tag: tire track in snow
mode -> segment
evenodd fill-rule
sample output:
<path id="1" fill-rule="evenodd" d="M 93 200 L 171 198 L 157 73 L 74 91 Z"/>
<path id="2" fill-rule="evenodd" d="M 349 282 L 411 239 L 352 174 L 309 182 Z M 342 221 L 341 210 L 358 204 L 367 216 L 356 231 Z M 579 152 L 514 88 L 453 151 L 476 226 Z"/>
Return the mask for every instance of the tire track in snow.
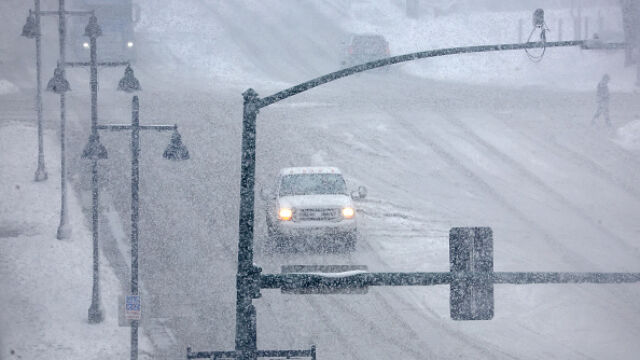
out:
<path id="1" fill-rule="evenodd" d="M 546 139 L 566 154 L 570 155 L 571 160 L 591 169 L 595 174 L 615 185 L 640 201 L 640 193 L 629 185 L 626 181 L 612 174 L 605 168 L 588 157 L 558 142 L 556 136 L 552 135 Z M 640 163 L 634 158 L 630 157 L 629 153 L 622 149 L 618 149 L 614 146 L 613 148 L 607 146 L 607 153 L 611 156 L 616 156 L 620 155 L 626 161 L 634 163 L 640 167 Z M 636 303 L 637 297 L 629 294 L 628 291 L 624 292 L 617 290 L 614 300 L 624 299 L 623 305 L 627 307 Z M 606 306 L 610 306 L 610 301 L 594 296 L 592 292 L 588 291 L 582 287 L 577 287 L 583 294 L 591 296 L 591 298 Z M 492 115 L 502 121 L 503 126 L 512 128 L 505 119 L 506 114 L 501 113 L 497 113 Z M 536 143 L 535 139 L 525 132 L 519 132 L 519 135 L 527 139 L 531 142 Z M 611 155 L 616 152 L 618 155 Z M 622 152 L 614 151 L 621 150 Z"/>
<path id="2" fill-rule="evenodd" d="M 628 307 L 629 305 L 634 303 L 635 300 L 631 298 L 628 294 L 623 294 L 619 292 L 618 293 L 619 296 L 615 297 L 616 300 L 624 299 L 622 303 L 623 304 Z M 474 138 L 481 143 L 487 143 L 480 138 L 474 133 L 473 133 L 462 124 L 462 128 L 468 136 Z M 572 253 L 578 257 L 578 259 L 583 259 L 586 265 L 595 266 L 595 264 L 580 255 L 575 254 L 572 250 L 566 250 Z M 601 303 L 606 303 L 607 301 L 594 296 L 591 298 Z M 495 151 L 499 152 L 500 151 L 494 148 L 494 152 Z M 451 121 L 455 122 L 456 120 L 452 118 Z M 461 124 L 453 124 L 459 126 Z M 486 144 L 490 147 L 492 145 Z M 502 154 L 506 157 L 508 155 Z M 582 289 L 581 286 L 577 288 Z M 553 238 L 548 238 L 553 240 Z M 519 164 L 515 164 L 519 166 Z M 559 245 L 563 247 L 563 245 Z"/>
<path id="3" fill-rule="evenodd" d="M 458 118 L 451 114 L 446 114 L 446 120 L 461 129 L 465 135 L 479 144 L 486 150 L 494 156 L 513 169 L 521 176 L 543 190 L 557 202 L 561 205 L 566 207 L 586 223 L 608 238 L 615 241 L 623 250 L 632 252 L 639 257 L 639 249 L 630 245 L 620 237 L 599 224 L 581 209 L 557 191 L 547 184 L 535 174 L 483 139 L 461 122 Z"/>
<path id="4" fill-rule="evenodd" d="M 470 169 L 460 162 L 450 153 L 430 139 L 437 136 L 433 134 L 421 137 L 417 135 L 422 133 L 416 126 L 412 124 L 402 115 L 388 112 L 387 110 L 379 106 L 380 111 L 387 113 L 391 118 L 395 118 L 399 123 L 409 130 L 408 132 L 415 138 L 430 148 L 443 160 L 450 166 L 458 171 L 463 175 L 477 184 L 488 196 L 492 198 L 501 205 L 519 220 L 536 231 L 541 234 L 547 244 L 561 255 L 566 262 L 578 267 L 585 265 L 585 264 L 595 268 L 595 264 L 582 256 L 574 252 L 558 241 L 543 227 L 528 217 L 514 206 L 488 183 Z"/>
<path id="5" fill-rule="evenodd" d="M 559 143 L 553 135 L 550 139 L 554 146 L 555 146 L 562 150 L 565 154 L 569 154 L 575 162 L 581 164 L 582 166 L 590 168 L 593 172 L 601 178 L 615 185 L 626 192 L 637 200 L 640 200 L 640 191 L 639 191 L 631 186 L 623 179 L 612 174 L 599 164 L 585 156 Z"/>
<path id="6" fill-rule="evenodd" d="M 607 146 L 603 148 L 607 155 L 611 157 L 624 159 L 625 162 L 632 163 L 634 164 L 636 168 L 640 168 L 640 161 L 636 154 L 626 149 L 614 144 L 608 144 L 612 146 Z M 558 118 L 556 113 L 551 112 L 543 110 L 545 117 L 552 120 L 555 123 L 560 123 L 564 120 L 562 118 Z M 602 140 L 602 133 L 596 132 L 592 129 L 583 129 L 585 134 L 590 137 L 596 136 L 595 140 L 600 141 Z M 502 120 L 506 114 L 501 116 L 501 120 Z M 584 138 L 587 140 L 592 140 L 588 138 Z"/>
<path id="7" fill-rule="evenodd" d="M 429 307 L 425 307 L 429 314 L 417 313 L 421 320 L 429 324 L 431 328 L 437 328 L 449 335 L 455 338 L 461 339 L 477 351 L 487 356 L 487 358 L 495 358 L 497 353 L 502 354 L 505 358 L 514 359 L 521 359 L 520 355 L 512 355 L 505 351 L 495 344 L 474 338 L 458 330 L 451 328 L 441 321 L 441 317 Z M 396 292 L 386 292 L 385 295 L 375 291 L 374 297 L 383 302 L 389 304 L 385 297 L 391 297 L 395 303 L 408 307 L 414 306 L 415 303 L 421 303 L 422 299 L 417 298 L 415 292 L 410 292 L 410 296 L 414 299 L 413 304 L 401 295 Z M 576 288 L 606 306 L 611 306 L 610 301 L 604 300 L 596 296 L 591 292 L 586 291 L 583 287 L 577 286 Z M 367 247 L 379 263 L 388 268 L 389 264 L 383 260 L 379 253 L 373 249 L 369 243 L 365 243 Z M 528 327 L 524 329 L 535 335 L 544 337 L 545 341 L 549 340 L 548 337 Z M 582 358 L 590 358 L 578 350 L 572 349 L 576 356 Z M 628 302 L 623 305 L 627 306 L 633 302 Z M 558 348 L 565 345 L 559 344 Z M 389 308 L 396 308 L 389 305 Z M 412 327 L 408 323 L 407 326 Z"/>
<path id="8" fill-rule="evenodd" d="M 591 169 L 594 174 L 616 186 L 622 190 L 626 191 L 629 195 L 634 197 L 636 200 L 640 200 L 640 190 L 633 187 L 625 180 L 613 174 L 604 167 L 588 157 L 569 147 L 560 143 L 555 135 L 552 134 L 546 138 L 551 144 L 561 150 L 561 154 L 565 155 L 565 158 L 571 158 L 574 162 Z M 612 155 L 616 151 L 608 146 L 606 152 L 613 157 L 622 157 L 626 161 L 634 163 L 640 169 L 640 164 L 637 160 L 625 151 L 616 155 Z M 491 115 L 500 120 L 502 124 L 505 128 L 514 128 L 505 120 L 506 114 L 497 113 Z M 519 135 L 525 138 L 532 143 L 538 142 L 528 133 L 519 131 Z"/>
<path id="9" fill-rule="evenodd" d="M 440 317 L 435 312 L 431 311 L 431 317 L 421 313 L 415 314 L 422 320 L 429 325 L 429 329 L 438 328 L 452 338 L 459 339 L 479 353 L 481 353 L 490 359 L 495 357 L 496 352 L 502 354 L 505 358 L 514 359 L 519 359 L 519 357 L 508 353 L 491 343 L 476 339 L 467 335 L 460 331 L 453 329 L 440 321 Z M 395 304 L 401 304 L 406 307 L 410 307 L 415 306 L 395 292 L 390 292 L 389 295 L 383 295 L 378 292 L 373 292 L 373 297 L 393 313 L 395 318 L 402 319 L 401 315 L 387 298 L 392 298 Z M 379 252 L 371 246 L 370 242 L 359 242 L 359 246 L 361 250 L 369 250 L 365 253 L 373 255 L 373 261 L 382 265 L 386 268 L 389 268 L 389 264 L 383 260 Z M 412 334 L 417 334 L 413 329 L 411 325 L 404 321 L 400 320 L 403 327 Z M 349 310 L 350 315 L 354 313 L 354 310 Z M 355 264 L 361 264 L 363 261 L 361 261 Z M 370 261 L 364 261 L 370 265 Z"/>
<path id="10" fill-rule="evenodd" d="M 415 316 L 419 316 L 421 320 L 428 324 L 430 329 L 438 328 L 449 336 L 455 339 L 459 339 L 479 353 L 481 353 L 490 359 L 495 358 L 496 353 L 502 354 L 504 358 L 515 359 L 519 359 L 519 357 L 508 353 L 491 343 L 471 337 L 460 331 L 453 329 L 442 322 L 437 314 L 427 307 L 429 309 L 431 316 L 418 312 Z M 386 307 L 392 310 L 398 319 L 402 318 L 400 314 L 395 310 L 396 306 L 392 306 L 388 298 L 392 298 L 395 303 L 408 307 L 415 306 L 396 292 L 387 292 L 385 296 L 378 292 L 373 293 L 374 298 L 386 305 Z M 389 269 L 389 264 L 383 260 L 380 254 L 366 241 L 365 248 L 370 251 L 366 252 L 372 254 L 375 261 Z M 408 323 L 401 321 L 408 329 L 413 329 Z M 420 302 L 418 299 L 416 303 Z"/>
<path id="11" fill-rule="evenodd" d="M 340 309 L 354 318 L 364 327 L 370 330 L 370 334 L 374 335 L 382 342 L 384 342 L 395 347 L 401 351 L 412 356 L 416 359 L 427 358 L 434 358 L 437 354 L 421 345 L 420 349 L 426 349 L 424 353 L 414 349 L 403 342 L 396 339 L 395 337 L 389 336 L 389 331 L 381 328 L 377 323 L 355 309 L 348 306 L 346 302 L 342 301 L 338 301 L 332 297 L 328 297 L 328 301 L 336 308 Z M 390 318 L 395 321 L 395 325 L 389 325 L 393 327 L 395 336 L 399 336 L 398 329 L 401 328 L 406 335 L 421 342 L 424 342 L 417 333 L 398 317 L 391 316 Z M 371 296 L 370 293 L 364 296 Z M 402 338 L 405 339 L 404 335 Z"/>

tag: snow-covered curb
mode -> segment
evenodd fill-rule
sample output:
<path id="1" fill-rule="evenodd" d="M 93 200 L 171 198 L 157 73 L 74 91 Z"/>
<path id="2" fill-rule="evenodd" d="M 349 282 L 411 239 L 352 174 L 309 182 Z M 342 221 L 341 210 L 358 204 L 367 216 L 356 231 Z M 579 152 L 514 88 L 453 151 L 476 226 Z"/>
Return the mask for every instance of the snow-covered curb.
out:
<path id="1" fill-rule="evenodd" d="M 36 127 L 7 120 L 0 127 L 0 185 L 0 304 L 0 359 L 34 359 L 38 358 L 57 359 L 108 359 L 129 357 L 130 329 L 118 326 L 117 303 L 120 286 L 112 270 L 101 257 L 101 289 L 105 320 L 99 324 L 88 324 L 87 311 L 91 301 L 92 275 L 91 234 L 88 230 L 78 201 L 73 192 L 69 192 L 69 214 L 73 233 L 70 240 L 60 241 L 55 237 L 59 216 L 59 149 L 53 133 L 47 133 L 45 137 L 46 160 L 49 179 L 43 182 L 33 182 L 36 160 Z M 140 359 L 151 358 L 151 342 L 141 333 L 140 344 Z"/>
<path id="2" fill-rule="evenodd" d="M 640 119 L 636 118 L 636 120 L 632 121 L 621 127 L 617 129 L 617 135 L 614 141 L 624 148 L 628 150 L 640 150 Z"/>

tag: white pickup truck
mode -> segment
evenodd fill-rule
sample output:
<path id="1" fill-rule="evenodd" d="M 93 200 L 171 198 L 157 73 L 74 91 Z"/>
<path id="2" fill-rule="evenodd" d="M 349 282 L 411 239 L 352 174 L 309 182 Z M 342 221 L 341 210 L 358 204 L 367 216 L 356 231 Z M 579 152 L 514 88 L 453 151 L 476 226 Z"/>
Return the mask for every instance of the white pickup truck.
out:
<path id="1" fill-rule="evenodd" d="M 279 251 L 315 247 L 326 249 L 332 249 L 339 248 L 345 251 L 354 251 L 357 239 L 357 213 L 352 198 L 365 198 L 367 189 L 362 186 L 356 191 L 349 193 L 344 179 L 339 169 L 335 167 L 293 167 L 281 169 L 273 191 L 261 191 L 262 198 L 266 201 L 266 220 L 268 236 Z"/>

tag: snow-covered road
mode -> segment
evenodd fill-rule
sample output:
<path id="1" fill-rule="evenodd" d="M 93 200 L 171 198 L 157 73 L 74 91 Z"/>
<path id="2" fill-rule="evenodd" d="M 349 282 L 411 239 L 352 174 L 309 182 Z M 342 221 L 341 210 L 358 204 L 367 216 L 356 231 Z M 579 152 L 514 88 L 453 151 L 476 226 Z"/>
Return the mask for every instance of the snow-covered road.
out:
<path id="1" fill-rule="evenodd" d="M 638 271 L 638 163 L 634 155 L 612 141 L 616 134 L 589 126 L 591 97 L 587 94 L 569 94 L 537 91 L 518 91 L 430 82 L 392 73 L 367 74 L 318 89 L 261 111 L 258 122 L 257 187 L 269 186 L 278 168 L 295 165 L 336 165 L 343 169 L 351 186 L 367 185 L 370 197 L 360 203 L 362 238 L 354 254 L 273 254 L 265 241 L 262 202 L 256 204 L 256 262 L 267 272 L 278 272 L 281 264 L 364 264 L 374 271 L 448 271 L 448 231 L 451 226 L 484 225 L 495 228 L 495 269 L 509 271 Z M 461 356 L 479 358 L 631 358 L 637 349 L 632 339 L 639 331 L 636 285 L 536 286 L 496 286 L 496 319 L 486 322 L 454 322 L 448 318 L 448 287 L 416 289 L 371 289 L 368 295 L 294 296 L 263 290 L 263 298 L 255 301 L 258 311 L 258 335 L 260 348 L 303 348 L 315 343 L 322 358 L 455 358 Z M 141 276 L 149 292 L 147 311 L 169 324 L 177 340 L 171 356 L 179 357 L 188 344 L 197 349 L 229 349 L 233 347 L 239 172 L 241 97 L 233 91 L 191 92 L 185 95 L 151 89 L 140 95 L 142 123 L 178 123 L 193 159 L 183 163 L 165 162 L 160 155 L 168 137 L 155 133 L 143 134 L 141 169 Z M 128 153 L 126 137 L 104 133 L 103 141 L 111 153 L 105 164 L 105 186 L 121 214 L 125 228 L 128 221 Z M 639 111 L 632 94 L 620 94 L 616 101 L 623 105 L 614 112 L 616 127 Z M 105 93 L 101 113 L 106 119 L 128 116 L 114 104 L 128 103 L 127 96 Z M 498 97 L 509 106 L 499 106 Z"/>
<path id="2" fill-rule="evenodd" d="M 491 226 L 494 231 L 495 269 L 499 271 L 640 271 L 640 174 L 639 145 L 640 101 L 632 89 L 631 68 L 622 69 L 620 54 L 583 52 L 576 49 L 553 49 L 540 64 L 531 65 L 523 54 L 508 53 L 435 59 L 338 80 L 261 110 L 258 116 L 256 187 L 269 187 L 280 167 L 330 164 L 342 168 L 352 189 L 363 184 L 370 190 L 367 199 L 357 203 L 362 235 L 354 254 L 272 253 L 265 238 L 263 203 L 256 195 L 256 262 L 266 273 L 279 272 L 282 264 L 365 264 L 373 271 L 448 271 L 448 230 L 454 226 Z M 471 43 L 514 41 L 514 28 L 521 13 L 463 12 L 426 21 L 405 19 L 400 2 L 333 1 L 309 2 L 220 1 L 215 3 L 187 0 L 180 2 L 143 3 L 137 46 L 140 55 L 134 69 L 142 84 L 140 119 L 142 124 L 177 124 L 192 158 L 186 162 L 168 162 L 161 157 L 170 135 L 153 132 L 141 134 L 140 185 L 140 271 L 145 331 L 156 347 L 155 359 L 183 359 L 187 345 L 199 350 L 225 350 L 234 348 L 242 93 L 250 85 L 262 96 L 338 68 L 350 30 L 384 32 L 394 53 Z M 575 285 L 495 286 L 495 317 L 492 321 L 456 322 L 449 318 L 449 287 L 371 289 L 367 295 L 284 295 L 268 289 L 255 302 L 258 314 L 258 344 L 260 348 L 306 348 L 315 343 L 320 359 L 542 359 L 635 359 L 640 351 L 640 287 L 633 285 Z M 102 249 L 123 288 L 127 289 L 130 193 L 129 136 L 103 131 L 100 139 L 109 151 L 109 159 L 100 162 Z M 79 158 L 89 132 L 88 74 L 84 70 L 68 69 L 72 90 L 68 95 L 70 177 L 86 210 L 90 206 L 88 162 Z M 122 69 L 100 69 L 99 123 L 129 122 L 131 96 L 114 91 Z M 612 129 L 589 125 L 595 106 L 595 83 L 604 71 L 612 73 Z M 32 53 L 31 42 L 23 48 L 11 44 L 16 51 L 1 74 L 22 89 L 35 76 L 19 55 Z M 55 114 L 57 97 L 45 94 L 45 109 Z M 619 14 L 610 5 L 603 14 L 612 25 Z M 549 19 L 558 20 L 569 12 L 549 10 Z M 19 34 L 17 21 L 5 15 L 12 32 Z M 52 69 L 56 59 L 47 57 L 44 69 Z M 53 36 L 45 52 L 53 55 Z"/>

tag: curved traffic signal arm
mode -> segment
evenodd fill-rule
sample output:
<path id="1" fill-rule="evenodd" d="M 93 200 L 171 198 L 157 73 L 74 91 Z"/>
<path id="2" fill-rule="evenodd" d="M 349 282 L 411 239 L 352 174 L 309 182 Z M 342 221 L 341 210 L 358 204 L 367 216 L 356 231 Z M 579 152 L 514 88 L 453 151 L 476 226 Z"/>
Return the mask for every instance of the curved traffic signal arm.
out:
<path id="1" fill-rule="evenodd" d="M 242 151 L 241 155 L 240 198 L 238 230 L 238 256 L 236 279 L 236 324 L 235 343 L 236 355 L 242 359 L 254 359 L 257 352 L 257 339 L 256 310 L 251 301 L 259 296 L 256 285 L 253 260 L 256 140 L 257 115 L 260 109 L 292 96 L 329 82 L 372 69 L 425 58 L 449 55 L 523 49 L 577 46 L 582 46 L 584 41 L 570 41 L 548 42 L 542 37 L 541 41 L 535 42 L 473 46 L 431 50 L 390 57 L 354 66 L 325 75 L 291 87 L 261 99 L 253 89 L 249 89 L 243 93 Z M 461 319 L 472 318 L 483 319 L 493 317 L 493 282 L 488 280 L 488 274 L 494 275 L 492 270 L 485 272 L 482 264 L 471 262 L 483 272 L 478 276 L 475 271 L 467 269 L 460 271 L 452 268 L 452 272 L 425 276 L 425 273 L 383 273 L 370 275 L 358 274 L 349 276 L 349 280 L 328 279 L 326 275 L 282 275 L 268 274 L 259 276 L 259 283 L 267 288 L 277 287 L 282 289 L 282 281 L 287 280 L 285 291 L 297 291 L 302 288 L 309 289 L 316 288 L 320 291 L 327 291 L 331 285 L 363 289 L 365 285 L 372 287 L 374 280 L 378 286 L 398 284 L 412 285 L 413 278 L 416 282 L 425 281 L 431 285 L 436 284 L 431 282 L 448 280 L 456 292 L 452 305 L 463 309 L 460 313 L 452 311 L 452 317 Z M 487 302 L 476 302 L 474 297 L 476 293 L 481 294 L 480 299 L 490 299 L 491 306 L 486 306 Z M 469 273 L 473 275 L 470 280 L 464 276 L 452 282 L 452 275 L 460 276 Z M 470 315 L 464 307 L 469 307 L 474 313 Z"/>

